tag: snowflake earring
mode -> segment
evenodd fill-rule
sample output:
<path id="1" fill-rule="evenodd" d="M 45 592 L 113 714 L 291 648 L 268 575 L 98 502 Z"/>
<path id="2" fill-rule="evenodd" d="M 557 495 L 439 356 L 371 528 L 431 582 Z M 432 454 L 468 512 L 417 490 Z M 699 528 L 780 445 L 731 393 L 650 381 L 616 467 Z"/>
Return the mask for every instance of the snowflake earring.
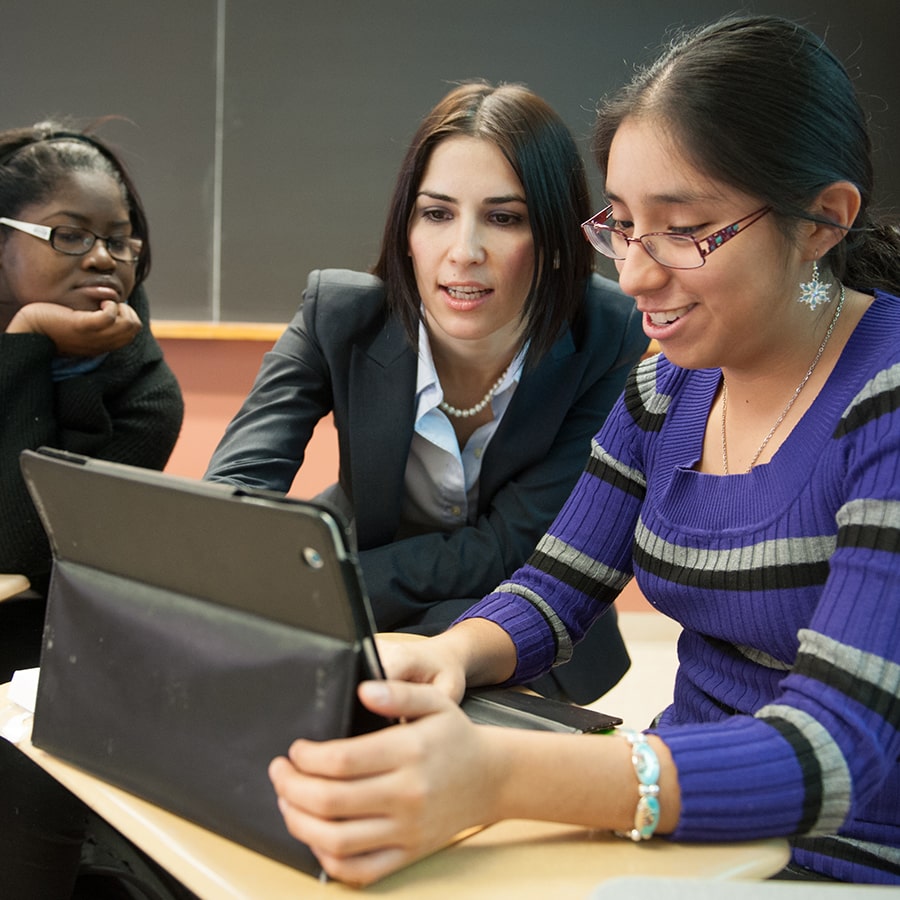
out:
<path id="1" fill-rule="evenodd" d="M 796 302 L 806 303 L 813 311 L 820 305 L 830 302 L 831 283 L 820 281 L 817 259 L 813 261 L 812 279 L 808 282 L 801 282 L 800 287 L 800 294 Z"/>

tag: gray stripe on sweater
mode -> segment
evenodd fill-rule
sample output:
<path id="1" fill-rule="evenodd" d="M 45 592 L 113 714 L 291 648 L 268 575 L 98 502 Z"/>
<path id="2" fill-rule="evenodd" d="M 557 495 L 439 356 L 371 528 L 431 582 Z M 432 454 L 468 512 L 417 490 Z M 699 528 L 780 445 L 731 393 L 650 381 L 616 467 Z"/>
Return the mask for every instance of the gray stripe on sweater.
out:
<path id="1" fill-rule="evenodd" d="M 830 665 L 841 670 L 857 681 L 861 681 L 890 695 L 900 696 L 900 665 L 875 654 L 870 653 L 835 640 L 811 629 L 801 629 L 798 633 L 800 641 L 799 651 L 828 661 Z"/>
<path id="2" fill-rule="evenodd" d="M 536 593 L 514 582 L 505 582 L 496 589 L 496 593 L 509 593 L 523 598 L 534 606 L 548 622 L 555 636 L 557 644 L 557 654 L 553 665 L 559 665 L 568 661 L 572 657 L 573 649 L 572 641 L 567 630 L 553 608 Z"/>
<path id="3" fill-rule="evenodd" d="M 780 719 L 788 722 L 801 732 L 814 755 L 819 766 L 821 778 L 819 785 L 821 796 L 821 806 L 818 818 L 807 833 L 812 834 L 828 834 L 834 832 L 843 824 L 850 810 L 852 785 L 848 766 L 840 748 L 822 724 L 806 712 L 794 707 L 782 704 L 770 704 L 757 711 L 755 717 L 761 719 Z M 799 753 L 806 748 L 794 748 Z"/>
<path id="4" fill-rule="evenodd" d="M 589 580 L 616 591 L 620 591 L 630 581 L 631 575 L 607 566 L 564 541 L 550 534 L 545 534 L 538 544 L 536 549 Z"/>
<path id="5" fill-rule="evenodd" d="M 671 565 L 702 571 L 748 571 L 774 566 L 828 561 L 834 551 L 837 539 L 832 535 L 767 540 L 721 550 L 705 547 L 687 547 L 666 541 L 649 530 L 641 519 L 636 527 L 635 536 L 636 542 L 641 549 L 654 558 Z"/>
<path id="6" fill-rule="evenodd" d="M 847 503 L 838 510 L 836 520 L 840 527 L 845 527 L 850 525 L 865 526 L 873 526 L 900 530 L 900 502 L 894 501 L 871 499 L 857 499 Z"/>
<path id="7" fill-rule="evenodd" d="M 592 439 L 591 444 L 591 457 L 601 463 L 605 466 L 612 469 L 633 483 L 637 484 L 642 488 L 646 488 L 646 478 L 643 472 L 637 469 L 625 465 L 620 461 L 608 453 L 602 446 L 597 443 L 596 439 Z"/>
<path id="8" fill-rule="evenodd" d="M 666 414 L 671 403 L 671 396 L 658 391 L 656 386 L 657 380 L 657 357 L 652 357 L 638 364 L 634 372 L 635 382 L 643 407 L 650 413 L 656 415 L 662 415 Z"/>

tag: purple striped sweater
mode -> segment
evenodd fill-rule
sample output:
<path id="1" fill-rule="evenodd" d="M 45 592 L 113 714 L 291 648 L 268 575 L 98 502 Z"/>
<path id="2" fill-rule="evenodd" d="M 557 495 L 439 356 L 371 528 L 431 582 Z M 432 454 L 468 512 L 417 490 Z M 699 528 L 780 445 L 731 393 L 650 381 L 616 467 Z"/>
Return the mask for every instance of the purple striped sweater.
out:
<path id="1" fill-rule="evenodd" d="M 741 840 L 769 836 L 789 836 L 797 863 L 844 881 L 900 883 L 900 299 L 878 292 L 818 397 L 769 462 L 746 474 L 721 477 L 694 471 L 721 371 L 680 369 L 659 355 L 640 364 L 631 375 L 624 394 L 593 443 L 588 463 L 567 503 L 527 563 L 466 615 L 490 618 L 511 633 L 519 653 L 514 681 L 523 682 L 568 659 L 572 645 L 634 575 L 651 604 L 683 625 L 673 706 L 664 711 L 654 729 L 671 749 L 678 771 L 683 811 L 674 838 L 687 841 Z"/>

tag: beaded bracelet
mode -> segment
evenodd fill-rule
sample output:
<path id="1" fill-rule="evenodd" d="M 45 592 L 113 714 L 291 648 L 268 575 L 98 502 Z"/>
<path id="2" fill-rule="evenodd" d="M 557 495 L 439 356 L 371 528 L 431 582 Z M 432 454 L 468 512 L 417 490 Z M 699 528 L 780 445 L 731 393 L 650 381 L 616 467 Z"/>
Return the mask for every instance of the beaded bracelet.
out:
<path id="1" fill-rule="evenodd" d="M 622 734 L 631 745 L 631 758 L 639 783 L 639 798 L 635 813 L 634 826 L 630 831 L 616 832 L 617 835 L 638 842 L 649 839 L 655 831 L 659 823 L 660 813 L 658 780 L 660 772 L 659 762 L 656 754 L 642 733 L 623 729 Z"/>

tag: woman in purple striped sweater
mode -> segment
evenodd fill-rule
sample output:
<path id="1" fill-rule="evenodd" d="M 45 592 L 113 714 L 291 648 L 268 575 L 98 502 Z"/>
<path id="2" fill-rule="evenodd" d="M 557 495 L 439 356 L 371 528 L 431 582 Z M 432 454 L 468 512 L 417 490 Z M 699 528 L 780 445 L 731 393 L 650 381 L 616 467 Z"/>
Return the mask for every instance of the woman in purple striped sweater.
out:
<path id="1" fill-rule="evenodd" d="M 511 817 L 547 819 L 621 831 L 636 841 L 658 834 L 680 841 L 725 841 L 785 835 L 794 849 L 786 876 L 900 884 L 900 274 L 900 234 L 871 218 L 872 168 L 865 121 L 844 68 L 812 33 L 781 18 L 729 18 L 682 39 L 601 110 L 594 144 L 609 204 L 583 227 L 597 251 L 617 261 L 622 289 L 635 297 L 648 335 L 658 340 L 664 353 L 639 365 L 594 443 L 590 459 L 570 498 L 526 565 L 438 638 L 382 648 L 392 681 L 360 687 L 367 707 L 407 723 L 361 738 L 319 745 L 299 741 L 270 769 L 289 831 L 313 847 L 326 869 L 340 879 L 366 883 L 436 848 L 465 826 Z M 572 647 L 633 576 L 653 605 L 683 625 L 674 702 L 644 734 L 590 738 L 472 726 L 453 705 L 467 685 L 527 681 L 569 658 Z"/>

